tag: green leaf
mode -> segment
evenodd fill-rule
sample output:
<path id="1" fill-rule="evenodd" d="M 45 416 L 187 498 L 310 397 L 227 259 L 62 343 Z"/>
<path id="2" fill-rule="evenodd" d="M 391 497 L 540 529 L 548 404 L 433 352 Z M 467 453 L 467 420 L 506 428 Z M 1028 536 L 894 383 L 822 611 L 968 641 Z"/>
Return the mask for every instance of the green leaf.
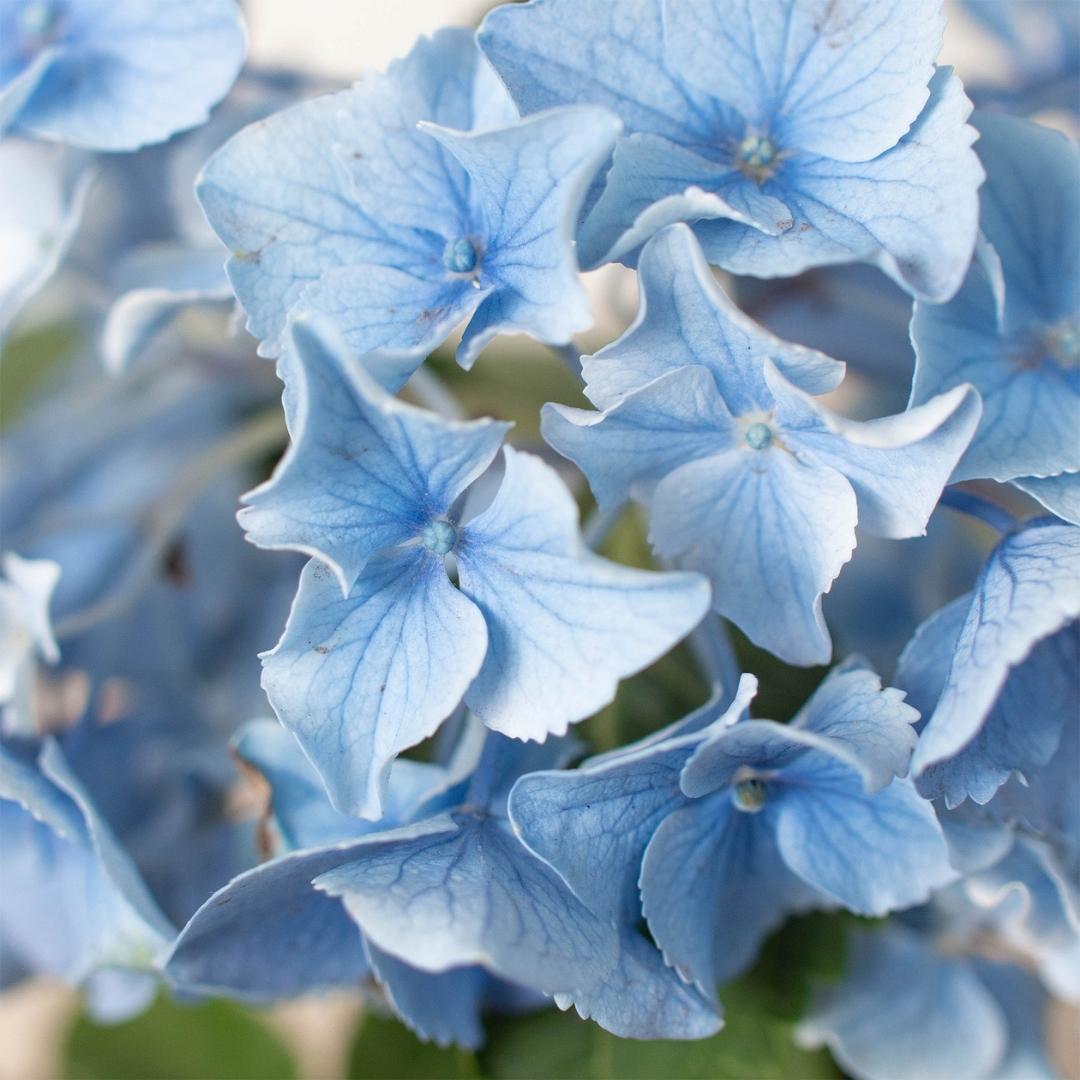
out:
<path id="1" fill-rule="evenodd" d="M 4 343 L 0 365 L 0 429 L 9 427 L 26 403 L 40 391 L 47 377 L 63 374 L 62 368 L 72 360 L 79 340 L 79 332 L 74 323 L 55 323 L 39 327 L 15 337 Z"/>
<path id="2" fill-rule="evenodd" d="M 258 1018 L 242 1007 L 221 1000 L 194 1005 L 183 1005 L 161 995 L 148 1010 L 134 1019 L 118 1025 L 100 1026 L 82 1016 L 69 1031 L 65 1048 L 64 1080 L 277 1080 L 292 1080 L 296 1068 L 286 1048 Z"/>
<path id="3" fill-rule="evenodd" d="M 423 1078 L 437 1078 L 441 1080 L 472 1080 L 480 1076 L 475 1055 L 456 1048 L 441 1048 L 431 1043 L 424 1043 L 397 1020 L 368 1014 L 361 1023 L 351 1049 L 348 1075 L 351 1080 L 419 1080 Z"/>

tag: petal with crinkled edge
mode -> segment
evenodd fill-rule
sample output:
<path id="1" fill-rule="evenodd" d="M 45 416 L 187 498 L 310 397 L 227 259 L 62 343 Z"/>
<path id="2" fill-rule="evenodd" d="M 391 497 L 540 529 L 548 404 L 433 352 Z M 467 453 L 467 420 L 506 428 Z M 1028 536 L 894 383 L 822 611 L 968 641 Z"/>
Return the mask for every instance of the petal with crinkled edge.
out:
<path id="1" fill-rule="evenodd" d="M 492 505 L 463 527 L 458 557 L 461 591 L 478 605 L 487 623 L 489 647 L 482 669 L 466 694 L 466 703 L 489 727 L 515 738 L 542 739 L 595 712 L 613 699 L 619 680 L 647 666 L 670 649 L 698 623 L 708 609 L 708 583 L 698 574 L 650 572 L 623 567 L 587 552 L 578 533 L 576 503 L 555 472 L 538 458 L 507 449 L 504 480 Z"/>
<path id="2" fill-rule="evenodd" d="M 764 361 L 769 358 L 790 382 L 808 393 L 819 394 L 836 389 L 844 375 L 844 365 L 815 350 L 780 340 L 744 314 L 718 285 L 690 229 L 682 224 L 664 230 L 646 245 L 638 265 L 641 302 L 635 321 L 623 336 L 583 362 L 587 396 L 600 408 L 610 407 L 628 393 L 679 367 L 701 365 L 713 374 L 728 409 L 735 414 L 767 407 L 772 403 L 764 378 Z"/>
<path id="3" fill-rule="evenodd" d="M 375 820 L 381 816 L 390 767 L 398 754 L 432 734 L 457 705 L 483 662 L 488 640 L 484 619 L 476 606 L 450 583 L 441 560 L 419 546 L 375 557 L 344 598 L 326 568 L 316 561 L 307 563 L 282 639 L 263 659 L 263 686 L 280 720 L 295 735 L 318 770 L 337 810 Z"/>
<path id="4" fill-rule="evenodd" d="M 345 864 L 316 878 L 316 888 L 339 898 L 375 946 L 424 971 L 437 972 L 478 964 L 497 974 L 548 993 L 587 990 L 603 979 L 617 961 L 618 941 L 614 929 L 589 911 L 552 870 L 528 851 L 499 819 L 479 814 L 449 813 L 372 839 Z"/>
<path id="5" fill-rule="evenodd" d="M 1036 644 L 1080 615 L 1080 529 L 1045 518 L 1006 538 L 995 548 L 982 572 L 958 638 L 952 666 L 935 709 L 922 734 L 912 762 L 916 774 L 956 754 L 976 737 L 1012 670 L 1029 656 Z"/>

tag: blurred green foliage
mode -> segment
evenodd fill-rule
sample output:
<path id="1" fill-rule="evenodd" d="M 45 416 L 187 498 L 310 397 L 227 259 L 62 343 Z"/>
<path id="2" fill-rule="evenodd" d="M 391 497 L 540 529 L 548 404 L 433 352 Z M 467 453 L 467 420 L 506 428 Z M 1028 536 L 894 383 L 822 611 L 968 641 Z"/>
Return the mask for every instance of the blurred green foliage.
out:
<path id="1" fill-rule="evenodd" d="M 60 367 L 73 359 L 80 337 L 78 327 L 72 323 L 50 323 L 14 337 L 4 344 L 0 361 L 0 430 L 9 427 L 13 420 L 50 374 L 55 375 Z"/>
<path id="2" fill-rule="evenodd" d="M 290 1053 L 265 1023 L 243 1008 L 223 1000 L 185 1006 L 161 995 L 147 1012 L 123 1024 L 102 1026 L 81 1017 L 69 1032 L 65 1049 L 64 1080 L 290 1080 L 297 1074 Z"/>

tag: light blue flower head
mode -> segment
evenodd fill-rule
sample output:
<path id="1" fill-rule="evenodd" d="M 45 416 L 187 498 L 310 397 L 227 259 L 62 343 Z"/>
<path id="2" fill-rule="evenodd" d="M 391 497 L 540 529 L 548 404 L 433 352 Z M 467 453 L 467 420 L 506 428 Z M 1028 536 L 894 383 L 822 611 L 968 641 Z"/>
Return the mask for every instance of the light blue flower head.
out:
<path id="1" fill-rule="evenodd" d="M 384 75 L 368 77 L 349 90 L 308 101 L 244 130 L 208 162 L 197 191 L 211 225 L 233 253 L 227 270 L 263 354 L 278 355 L 288 314 L 300 305 L 332 317 L 357 355 L 379 347 L 397 351 L 372 373 L 394 390 L 459 322 L 470 320 L 457 354 L 466 368 L 499 331 L 527 332 L 547 342 L 564 343 L 591 321 L 572 246 L 575 222 L 586 187 L 611 150 L 619 121 L 605 110 L 586 106 L 554 110 L 519 122 L 507 96 L 466 31 L 445 30 L 419 43 Z"/>
<path id="2" fill-rule="evenodd" d="M 983 173 L 971 148 L 976 132 L 965 124 L 971 106 L 949 69 L 933 70 L 943 26 L 939 0 L 835 2 L 831 0 L 698 0 L 647 0 L 627 6 L 602 0 L 536 0 L 524 5 L 502 5 L 486 17 L 478 39 L 524 114 L 570 102 L 591 102 L 615 110 L 625 124 L 604 183 L 584 223 L 579 243 L 583 265 L 615 259 L 633 261 L 641 244 L 665 224 L 690 222 L 710 262 L 740 274 L 783 277 L 824 263 L 874 262 L 913 294 L 941 301 L 956 292 L 976 239 L 977 191 Z"/>

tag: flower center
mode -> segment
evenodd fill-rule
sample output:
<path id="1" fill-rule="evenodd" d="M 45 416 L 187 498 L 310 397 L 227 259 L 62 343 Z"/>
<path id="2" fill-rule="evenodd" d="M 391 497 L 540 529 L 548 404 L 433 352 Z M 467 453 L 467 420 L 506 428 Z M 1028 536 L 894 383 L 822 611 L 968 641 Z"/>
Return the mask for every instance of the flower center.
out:
<path id="1" fill-rule="evenodd" d="M 749 132 L 738 145 L 735 156 L 736 167 L 747 176 L 760 184 L 773 175 L 778 156 L 777 148 L 769 137 Z"/>
<path id="2" fill-rule="evenodd" d="M 746 444 L 754 450 L 766 450 L 773 442 L 773 432 L 767 424 L 760 422 L 755 422 L 748 427 L 744 436 Z"/>
<path id="3" fill-rule="evenodd" d="M 461 237 L 455 240 L 447 241 L 442 257 L 442 262 L 445 268 L 452 273 L 468 274 L 475 270 L 479 261 L 479 254 L 475 245 L 467 238 Z"/>
<path id="4" fill-rule="evenodd" d="M 736 783 L 732 789 L 731 799 L 736 808 L 744 812 L 755 813 L 761 810 L 765 803 L 767 796 L 766 784 L 762 780 L 755 778 L 748 778 Z"/>
<path id="5" fill-rule="evenodd" d="M 1046 332 L 1043 339 L 1047 353 L 1065 367 L 1080 367 L 1080 320 L 1066 317 Z"/>
<path id="6" fill-rule="evenodd" d="M 422 542 L 427 549 L 440 556 L 448 554 L 455 546 L 457 539 L 457 532 L 455 528 L 450 522 L 443 520 L 435 520 L 427 523 L 421 531 L 420 537 Z"/>

